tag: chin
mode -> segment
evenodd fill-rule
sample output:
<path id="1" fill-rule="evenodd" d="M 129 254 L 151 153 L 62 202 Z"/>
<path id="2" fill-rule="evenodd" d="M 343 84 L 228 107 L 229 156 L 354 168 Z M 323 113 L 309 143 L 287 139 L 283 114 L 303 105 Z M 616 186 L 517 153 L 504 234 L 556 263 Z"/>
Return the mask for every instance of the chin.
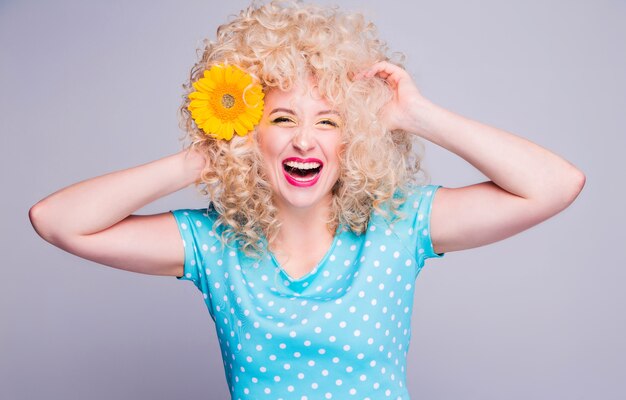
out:
<path id="1" fill-rule="evenodd" d="M 291 208 L 302 209 L 306 209 L 314 207 L 321 204 L 325 202 L 324 196 L 319 196 L 315 194 L 311 193 L 282 193 L 281 197 L 282 202 L 287 206 Z"/>

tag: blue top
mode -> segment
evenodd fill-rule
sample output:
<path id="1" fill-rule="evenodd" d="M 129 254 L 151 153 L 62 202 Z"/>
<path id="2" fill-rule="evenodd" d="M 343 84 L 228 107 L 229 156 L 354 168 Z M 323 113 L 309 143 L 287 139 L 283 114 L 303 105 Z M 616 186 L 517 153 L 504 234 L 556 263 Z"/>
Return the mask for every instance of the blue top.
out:
<path id="1" fill-rule="evenodd" d="M 360 235 L 339 227 L 328 252 L 315 268 L 297 280 L 283 270 L 271 253 L 259 259 L 248 258 L 236 248 L 222 247 L 218 232 L 212 230 L 217 213 L 212 209 L 181 209 L 172 211 L 181 233 L 185 250 L 184 275 L 176 279 L 191 280 L 203 294 L 206 305 L 216 327 L 227 381 L 233 399 L 405 399 L 409 399 L 406 383 L 406 360 L 411 332 L 411 318 L 415 279 L 427 258 L 444 256 L 433 251 L 429 228 L 432 200 L 439 186 L 429 185 L 415 188 L 400 209 L 406 217 L 390 225 L 379 213 L 373 213 L 366 232 Z"/>

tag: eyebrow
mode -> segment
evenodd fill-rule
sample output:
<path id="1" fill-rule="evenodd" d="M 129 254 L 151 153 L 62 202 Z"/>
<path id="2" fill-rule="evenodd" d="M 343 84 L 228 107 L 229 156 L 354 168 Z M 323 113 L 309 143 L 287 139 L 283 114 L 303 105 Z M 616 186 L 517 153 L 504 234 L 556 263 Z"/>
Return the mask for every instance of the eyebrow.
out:
<path id="1" fill-rule="evenodd" d="M 284 112 L 292 115 L 296 115 L 296 114 L 293 110 L 285 108 L 274 108 L 270 113 L 270 115 L 277 112 Z M 321 110 L 316 114 L 317 116 L 325 114 L 334 114 L 339 116 L 339 112 L 332 110 Z"/>

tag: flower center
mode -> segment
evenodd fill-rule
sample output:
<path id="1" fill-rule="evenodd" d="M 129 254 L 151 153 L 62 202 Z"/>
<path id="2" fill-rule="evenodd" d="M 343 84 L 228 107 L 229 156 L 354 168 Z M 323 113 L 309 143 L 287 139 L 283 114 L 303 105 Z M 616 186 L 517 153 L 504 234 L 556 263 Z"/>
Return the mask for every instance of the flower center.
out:
<path id="1" fill-rule="evenodd" d="M 229 109 L 233 107 L 235 103 L 235 99 L 232 95 L 228 94 L 224 94 L 221 99 L 221 103 L 225 108 Z"/>

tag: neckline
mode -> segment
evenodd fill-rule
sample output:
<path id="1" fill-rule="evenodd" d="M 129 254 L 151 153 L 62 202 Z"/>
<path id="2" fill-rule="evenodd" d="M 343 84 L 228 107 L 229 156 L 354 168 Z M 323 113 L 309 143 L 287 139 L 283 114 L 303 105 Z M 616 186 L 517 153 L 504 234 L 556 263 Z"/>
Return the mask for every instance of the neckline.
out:
<path id="1" fill-rule="evenodd" d="M 273 252 L 267 249 L 269 255 L 275 267 L 291 282 L 295 283 L 299 283 L 303 282 L 307 280 L 312 276 L 316 275 L 322 265 L 323 265 L 333 252 L 336 246 L 339 239 L 340 234 L 343 230 L 342 226 L 343 225 L 339 224 L 334 234 L 332 243 L 324 255 L 311 270 L 304 275 L 298 278 L 292 277 L 280 264 L 276 258 Z"/>

